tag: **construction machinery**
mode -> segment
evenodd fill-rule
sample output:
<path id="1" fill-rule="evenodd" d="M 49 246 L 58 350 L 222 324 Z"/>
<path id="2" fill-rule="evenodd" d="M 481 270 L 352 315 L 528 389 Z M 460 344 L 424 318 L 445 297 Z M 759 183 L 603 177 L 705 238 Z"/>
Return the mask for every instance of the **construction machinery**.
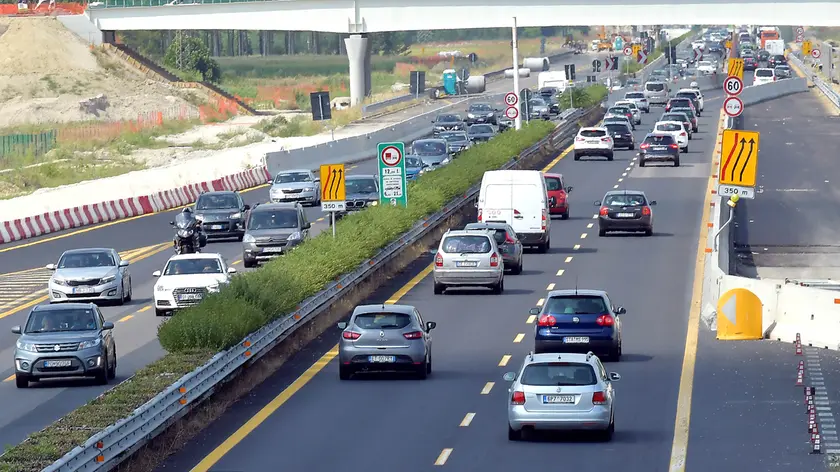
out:
<path id="1" fill-rule="evenodd" d="M 429 97 L 433 99 L 438 99 L 452 96 L 484 93 L 486 86 L 486 80 L 483 75 L 469 76 L 469 69 L 461 69 L 460 73 L 454 69 L 448 69 L 443 71 L 441 78 L 442 85 L 435 87 L 429 88 Z"/>
<path id="2" fill-rule="evenodd" d="M 597 52 L 606 51 L 613 51 L 613 43 L 607 35 L 606 30 L 606 26 L 602 26 L 601 31 L 598 35 L 599 39 L 597 46 Z"/>

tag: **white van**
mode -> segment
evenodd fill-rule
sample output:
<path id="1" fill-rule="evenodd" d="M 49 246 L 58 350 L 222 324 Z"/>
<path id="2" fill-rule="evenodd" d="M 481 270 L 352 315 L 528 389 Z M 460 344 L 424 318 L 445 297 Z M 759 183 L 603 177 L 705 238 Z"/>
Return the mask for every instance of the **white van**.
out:
<path id="1" fill-rule="evenodd" d="M 477 206 L 479 222 L 505 222 L 513 228 L 524 246 L 536 246 L 540 252 L 546 252 L 550 247 L 550 227 L 551 223 L 546 185 L 542 172 L 534 170 L 500 170 L 484 172 Z"/>
<path id="2" fill-rule="evenodd" d="M 776 81 L 775 73 L 774 69 L 768 68 L 758 68 L 754 71 L 753 84 L 751 85 L 760 85 L 768 83 L 771 83 Z"/>

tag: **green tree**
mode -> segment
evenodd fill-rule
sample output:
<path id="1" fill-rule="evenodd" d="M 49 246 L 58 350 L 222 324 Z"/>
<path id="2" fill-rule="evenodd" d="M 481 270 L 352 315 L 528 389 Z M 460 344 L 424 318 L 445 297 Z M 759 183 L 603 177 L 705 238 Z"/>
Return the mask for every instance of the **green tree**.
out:
<path id="1" fill-rule="evenodd" d="M 187 36 L 182 32 L 179 31 L 170 45 L 164 57 L 164 64 L 169 67 L 181 71 L 189 73 L 197 73 L 206 81 L 218 81 L 221 75 L 219 65 L 215 60 L 211 58 L 209 49 L 201 39 Z"/>

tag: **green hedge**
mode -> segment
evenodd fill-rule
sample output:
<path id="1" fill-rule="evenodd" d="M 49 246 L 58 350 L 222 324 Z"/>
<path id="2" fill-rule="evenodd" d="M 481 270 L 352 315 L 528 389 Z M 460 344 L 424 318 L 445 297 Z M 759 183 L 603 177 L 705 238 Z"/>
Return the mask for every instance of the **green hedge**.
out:
<path id="1" fill-rule="evenodd" d="M 349 71 L 349 64 L 346 55 L 292 55 L 286 56 L 252 57 L 222 57 L 214 58 L 219 63 L 224 77 L 276 78 L 281 77 L 348 75 Z M 408 58 L 397 56 L 372 56 L 371 61 L 372 72 L 393 72 L 397 62 L 406 61 Z"/>
<path id="2" fill-rule="evenodd" d="M 577 108 L 588 108 L 599 104 L 608 96 L 608 90 L 606 86 L 599 84 L 595 84 L 584 87 L 577 87 L 569 89 L 559 97 L 559 102 L 561 109 L 566 109 L 570 107 L 570 102 Z"/>

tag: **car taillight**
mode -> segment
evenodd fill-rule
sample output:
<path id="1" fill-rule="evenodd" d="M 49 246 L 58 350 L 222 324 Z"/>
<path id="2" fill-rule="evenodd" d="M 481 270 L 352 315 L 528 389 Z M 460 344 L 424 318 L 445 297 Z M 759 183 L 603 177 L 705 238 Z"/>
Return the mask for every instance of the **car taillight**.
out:
<path id="1" fill-rule="evenodd" d="M 579 136 L 576 138 L 576 142 L 584 142 L 585 140 L 585 138 Z"/>
<path id="2" fill-rule="evenodd" d="M 668 146 L 672 149 L 678 149 L 678 145 L 676 144 L 671 144 Z"/>
<path id="3" fill-rule="evenodd" d="M 497 254 L 495 253 L 493 253 L 490 258 L 490 266 L 493 267 L 498 267 L 499 263 L 499 259 Z"/>
<path id="4" fill-rule="evenodd" d="M 607 314 L 599 316 L 596 320 L 596 323 L 600 326 L 613 326 L 614 324 L 614 319 L 611 315 Z"/>
<path id="5" fill-rule="evenodd" d="M 606 403 L 606 397 L 604 393 L 605 392 L 599 391 L 598 392 L 594 392 L 592 395 L 592 401 L 593 405 L 605 405 Z"/>
<path id="6" fill-rule="evenodd" d="M 407 339 L 420 339 L 423 337 L 423 333 L 420 331 L 417 331 L 413 332 L 405 333 L 404 336 Z"/>
<path id="7" fill-rule="evenodd" d="M 360 333 L 358 333 L 350 331 L 344 331 L 341 336 L 345 339 L 351 340 L 355 340 L 359 338 L 360 337 Z"/>
<path id="8" fill-rule="evenodd" d="M 442 254 L 438 253 L 437 252 L 435 259 L 435 266 L 438 267 L 443 267 L 443 258 Z"/>
<path id="9" fill-rule="evenodd" d="M 644 143 L 640 145 L 640 149 L 648 149 L 650 146 L 650 144 L 648 143 Z"/>
<path id="10" fill-rule="evenodd" d="M 603 205 L 600 209 L 599 214 L 601 216 L 607 216 L 608 214 L 608 207 L 604 206 Z"/>
<path id="11" fill-rule="evenodd" d="M 479 208 L 478 210 L 477 217 L 477 221 L 480 222 L 482 221 L 482 209 Z"/>
<path id="12" fill-rule="evenodd" d="M 566 193 L 564 191 L 560 191 L 559 193 L 558 191 L 557 200 L 559 202 L 565 202 L 565 201 L 567 197 Z"/>
<path id="13" fill-rule="evenodd" d="M 508 244 L 514 244 L 516 241 L 507 233 L 505 233 L 505 243 Z"/>
<path id="14" fill-rule="evenodd" d="M 608 142 L 612 139 L 609 137 L 602 137 L 601 140 L 603 142 Z"/>
<path id="15" fill-rule="evenodd" d="M 687 135 L 687 133 L 685 132 L 681 132 L 680 135 L 682 137 L 686 137 Z"/>
<path id="16" fill-rule="evenodd" d="M 666 105 L 665 111 L 669 111 L 671 107 L 671 105 Z"/>
<path id="17" fill-rule="evenodd" d="M 541 221 L 541 231 L 545 231 L 547 227 L 547 219 L 546 210 L 542 208 Z"/>
<path id="18" fill-rule="evenodd" d="M 520 391 L 515 391 L 512 393 L 511 400 L 511 404 L 516 405 L 524 405 L 525 401 L 525 397 L 524 392 Z"/>
<path id="19" fill-rule="evenodd" d="M 543 315 L 539 317 L 538 322 L 538 326 L 548 327 L 553 326 L 556 324 L 556 318 L 550 315 Z"/>

